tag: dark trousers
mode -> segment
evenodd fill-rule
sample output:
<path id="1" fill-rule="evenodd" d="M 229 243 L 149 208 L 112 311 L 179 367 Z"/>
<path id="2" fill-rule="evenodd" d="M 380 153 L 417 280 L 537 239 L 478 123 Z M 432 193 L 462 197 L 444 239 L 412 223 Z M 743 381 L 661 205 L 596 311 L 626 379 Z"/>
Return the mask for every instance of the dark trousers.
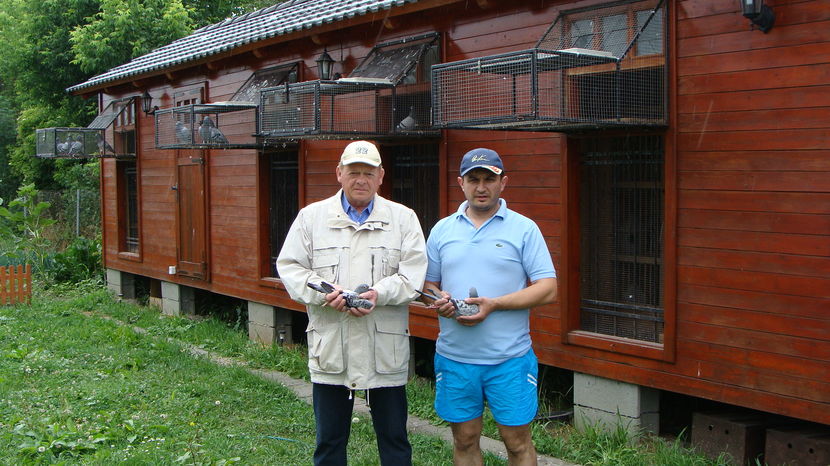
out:
<path id="1" fill-rule="evenodd" d="M 317 428 L 316 435 L 316 448 L 314 454 L 314 465 L 347 465 L 347 444 L 349 439 L 354 399 L 353 393 L 344 386 L 328 385 L 314 383 L 313 388 L 313 404 Z M 377 441 L 381 465 L 411 465 L 411 446 L 408 440 L 406 429 L 407 415 L 407 402 L 405 386 L 376 388 L 368 390 L 367 396 Z"/>

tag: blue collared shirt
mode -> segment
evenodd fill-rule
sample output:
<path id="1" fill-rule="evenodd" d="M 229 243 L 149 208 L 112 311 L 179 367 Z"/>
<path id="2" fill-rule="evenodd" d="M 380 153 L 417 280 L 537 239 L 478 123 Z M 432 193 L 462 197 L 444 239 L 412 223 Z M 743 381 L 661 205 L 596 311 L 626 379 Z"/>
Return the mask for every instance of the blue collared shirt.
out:
<path id="1" fill-rule="evenodd" d="M 469 297 L 469 288 L 475 287 L 480 297 L 498 297 L 521 290 L 530 282 L 545 278 L 556 278 L 556 273 L 545 240 L 538 226 L 530 219 L 507 208 L 507 203 L 501 198 L 499 210 L 477 229 L 466 213 L 467 202 L 462 203 L 457 212 L 439 221 L 432 230 L 427 241 L 428 266 L 426 280 L 438 283 L 455 298 Z M 440 331 L 435 350 L 443 356 L 456 361 L 475 364 L 497 364 L 525 353 L 532 347 L 529 332 L 529 309 L 517 310 L 500 310 L 489 315 L 486 320 L 470 328 L 448 318 L 439 317 Z"/>
<path id="2" fill-rule="evenodd" d="M 367 220 L 371 213 L 374 205 L 374 199 L 373 197 L 368 206 L 361 212 L 359 212 L 353 207 L 351 205 L 346 198 L 345 193 L 341 193 L 341 204 L 345 213 L 349 216 L 349 218 L 359 224 L 363 223 Z"/>

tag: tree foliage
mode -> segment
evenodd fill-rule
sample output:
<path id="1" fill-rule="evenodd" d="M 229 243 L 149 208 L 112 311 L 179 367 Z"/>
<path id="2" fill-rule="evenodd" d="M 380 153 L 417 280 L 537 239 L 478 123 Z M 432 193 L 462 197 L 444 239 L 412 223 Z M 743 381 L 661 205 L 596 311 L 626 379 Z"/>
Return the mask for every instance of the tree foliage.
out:
<path id="1" fill-rule="evenodd" d="M 99 73 L 117 66 L 186 35 L 192 30 L 192 22 L 181 0 L 101 0 L 101 10 L 87 19 L 87 23 L 76 27 L 69 33 L 74 57 L 71 62 L 79 66 L 82 71 L 88 73 Z"/>
<path id="2" fill-rule="evenodd" d="M 32 156 L 35 151 L 34 137 L 36 128 L 86 126 L 98 111 L 95 99 L 86 99 L 66 93 L 67 88 L 189 34 L 193 29 L 275 3 L 275 0 L 230 1 L 226 0 L 0 0 L 0 167 L 0 197 L 11 197 L 19 183 L 33 183 L 38 189 L 59 189 L 83 179 L 94 179 L 94 164 L 72 160 L 41 160 Z"/>

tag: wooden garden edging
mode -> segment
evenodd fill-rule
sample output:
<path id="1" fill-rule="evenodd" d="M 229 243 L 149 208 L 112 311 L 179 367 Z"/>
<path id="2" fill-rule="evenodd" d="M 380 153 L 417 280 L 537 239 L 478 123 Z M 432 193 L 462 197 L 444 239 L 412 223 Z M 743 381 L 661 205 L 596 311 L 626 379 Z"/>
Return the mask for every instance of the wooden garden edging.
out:
<path id="1" fill-rule="evenodd" d="M 25 268 L 23 265 L 11 266 L 0 266 L 0 305 L 23 303 L 30 303 L 31 299 L 31 265 L 26 263 Z"/>

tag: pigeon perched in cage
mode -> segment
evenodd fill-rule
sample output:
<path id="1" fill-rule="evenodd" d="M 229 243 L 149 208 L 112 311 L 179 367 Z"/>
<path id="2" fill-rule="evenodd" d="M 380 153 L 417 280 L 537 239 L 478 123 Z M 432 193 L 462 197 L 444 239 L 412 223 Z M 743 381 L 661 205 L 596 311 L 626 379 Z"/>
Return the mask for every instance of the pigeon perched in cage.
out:
<path id="1" fill-rule="evenodd" d="M 69 150 L 68 154 L 72 156 L 81 155 L 83 151 L 83 144 L 81 135 L 76 135 L 73 141 L 70 142 Z"/>
<path id="2" fill-rule="evenodd" d="M 59 143 L 56 146 L 56 153 L 60 155 L 67 155 L 69 154 L 70 146 L 70 141 L 67 140 L 67 141 Z"/>
<path id="3" fill-rule="evenodd" d="M 175 131 L 177 143 L 182 144 L 191 144 L 191 136 L 189 127 L 180 121 L 175 121 Z"/>
<path id="4" fill-rule="evenodd" d="M 463 299 L 451 298 L 449 300 L 456 309 L 455 313 L 456 317 L 461 316 L 468 316 L 477 314 L 479 311 L 479 306 L 475 304 L 468 304 Z M 442 299 L 437 291 L 430 289 L 431 294 L 416 290 L 419 294 L 435 301 Z M 471 287 L 469 290 L 469 297 L 474 298 L 479 297 L 475 287 Z"/>
<path id="5" fill-rule="evenodd" d="M 227 144 L 228 140 L 216 125 L 212 118 L 207 114 L 203 119 L 198 130 L 204 144 Z"/>
<path id="6" fill-rule="evenodd" d="M 402 120 L 397 124 L 396 129 L 399 131 L 404 131 L 411 130 L 417 127 L 418 123 L 415 117 L 415 107 L 411 105 L 409 114 Z"/>
<path id="7" fill-rule="evenodd" d="M 350 308 L 359 308 L 370 309 L 373 305 L 371 301 L 359 297 L 360 294 L 364 293 L 371 288 L 365 284 L 360 284 L 354 291 L 346 290 L 340 290 L 341 294 L 346 302 L 346 306 Z M 307 283 L 308 287 L 324 294 L 328 294 L 335 290 L 335 287 L 331 284 L 325 281 L 321 281 L 320 284 Z"/>
<path id="8" fill-rule="evenodd" d="M 115 152 L 114 148 L 109 144 L 101 133 L 97 131 L 96 135 L 97 141 L 97 145 L 99 150 L 99 154 L 103 156 L 107 154 L 114 154 Z"/>

